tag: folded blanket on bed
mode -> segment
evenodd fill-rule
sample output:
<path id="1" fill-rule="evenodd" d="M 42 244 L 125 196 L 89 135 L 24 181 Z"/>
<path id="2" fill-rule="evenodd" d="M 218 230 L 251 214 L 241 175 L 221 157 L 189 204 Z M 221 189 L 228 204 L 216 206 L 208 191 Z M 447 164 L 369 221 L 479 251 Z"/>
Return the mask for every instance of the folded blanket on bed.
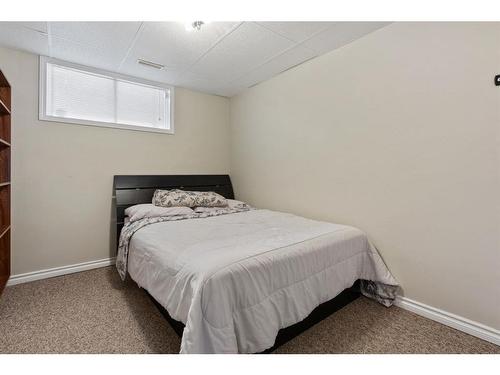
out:
<path id="1" fill-rule="evenodd" d="M 231 207 L 221 207 L 211 211 L 205 212 L 194 212 L 187 214 L 174 215 L 157 217 L 149 217 L 135 221 L 126 223 L 122 229 L 119 240 L 118 252 L 116 262 L 116 267 L 121 278 L 125 280 L 127 272 L 128 256 L 128 249 L 130 240 L 136 231 L 146 226 L 156 223 L 170 221 L 187 220 L 185 219 L 207 218 L 207 217 L 224 215 L 247 211 L 254 209 L 251 206 L 244 204 Z"/>

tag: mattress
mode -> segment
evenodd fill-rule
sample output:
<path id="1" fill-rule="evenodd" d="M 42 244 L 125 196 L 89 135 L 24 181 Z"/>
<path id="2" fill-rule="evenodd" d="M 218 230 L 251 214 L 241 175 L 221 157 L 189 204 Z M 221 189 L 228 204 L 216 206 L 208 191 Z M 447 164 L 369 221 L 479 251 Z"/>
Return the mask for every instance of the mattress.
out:
<path id="1" fill-rule="evenodd" d="M 128 250 L 128 271 L 131 278 L 140 286 L 144 288 L 166 309 L 173 318 L 185 324 L 180 353 L 252 353 L 262 351 L 272 346 L 279 330 L 303 320 L 315 307 L 333 298 L 359 279 L 372 281 L 380 285 L 398 285 L 381 258 L 362 231 L 353 227 L 311 220 L 290 214 L 266 210 L 249 211 L 211 217 L 159 222 L 142 227 L 131 237 Z"/>

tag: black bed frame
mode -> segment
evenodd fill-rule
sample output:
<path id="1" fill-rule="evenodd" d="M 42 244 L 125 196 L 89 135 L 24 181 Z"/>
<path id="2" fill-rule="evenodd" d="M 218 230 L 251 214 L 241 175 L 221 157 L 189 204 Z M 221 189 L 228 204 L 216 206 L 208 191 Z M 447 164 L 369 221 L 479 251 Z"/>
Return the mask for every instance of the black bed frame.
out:
<path id="1" fill-rule="evenodd" d="M 113 190 L 116 209 L 116 238 L 118 242 L 120 232 L 124 225 L 125 209 L 136 204 L 151 203 L 155 189 L 176 189 L 196 191 L 214 191 L 228 199 L 234 199 L 234 193 L 229 175 L 114 175 Z M 277 348 L 356 299 L 360 296 L 358 281 L 352 287 L 346 289 L 333 299 L 322 304 L 312 311 L 310 315 L 302 321 L 279 331 L 274 346 L 262 353 L 271 353 Z M 178 335 L 182 336 L 184 325 L 180 322 L 172 319 L 168 313 L 151 295 L 151 299 Z"/>

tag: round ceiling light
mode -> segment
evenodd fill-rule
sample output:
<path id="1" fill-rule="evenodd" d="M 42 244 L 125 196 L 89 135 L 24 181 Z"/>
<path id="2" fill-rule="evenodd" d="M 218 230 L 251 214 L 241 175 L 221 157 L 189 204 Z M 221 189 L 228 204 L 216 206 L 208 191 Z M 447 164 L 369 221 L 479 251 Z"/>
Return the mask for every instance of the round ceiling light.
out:
<path id="1" fill-rule="evenodd" d="M 201 27 L 206 23 L 202 21 L 189 21 L 191 22 L 186 22 L 185 25 L 186 31 L 188 31 L 197 30 L 197 31 L 201 30 Z"/>

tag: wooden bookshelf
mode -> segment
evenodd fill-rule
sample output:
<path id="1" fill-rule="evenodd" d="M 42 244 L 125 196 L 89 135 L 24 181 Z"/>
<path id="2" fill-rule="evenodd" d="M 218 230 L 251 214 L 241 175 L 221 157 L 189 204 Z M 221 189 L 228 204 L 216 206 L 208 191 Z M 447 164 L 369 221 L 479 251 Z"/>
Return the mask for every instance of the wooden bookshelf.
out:
<path id="1" fill-rule="evenodd" d="M 0 294 L 1 294 L 10 276 L 10 244 L 11 218 L 10 212 L 11 190 L 11 87 L 0 69 Z"/>

